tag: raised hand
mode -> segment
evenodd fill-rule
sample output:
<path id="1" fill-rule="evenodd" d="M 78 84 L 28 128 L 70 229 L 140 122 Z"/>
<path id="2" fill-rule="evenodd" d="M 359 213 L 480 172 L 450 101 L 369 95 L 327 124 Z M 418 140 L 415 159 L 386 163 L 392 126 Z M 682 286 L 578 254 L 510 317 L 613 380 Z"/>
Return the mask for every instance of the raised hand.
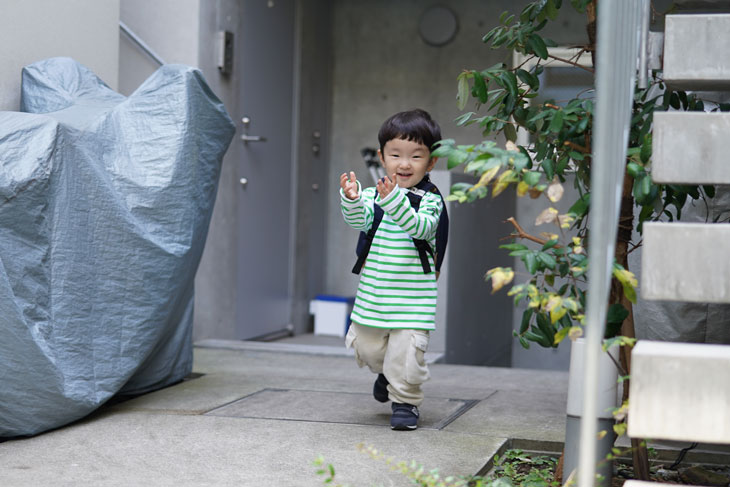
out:
<path id="1" fill-rule="evenodd" d="M 351 200 L 355 200 L 359 198 L 358 190 L 358 186 L 356 176 L 352 170 L 349 174 L 343 173 L 340 178 L 340 184 L 344 194 L 347 198 Z"/>
<path id="2" fill-rule="evenodd" d="M 392 179 L 386 176 L 378 181 L 376 187 L 381 199 L 389 195 L 392 191 L 397 185 L 396 180 L 396 173 L 392 174 Z"/>

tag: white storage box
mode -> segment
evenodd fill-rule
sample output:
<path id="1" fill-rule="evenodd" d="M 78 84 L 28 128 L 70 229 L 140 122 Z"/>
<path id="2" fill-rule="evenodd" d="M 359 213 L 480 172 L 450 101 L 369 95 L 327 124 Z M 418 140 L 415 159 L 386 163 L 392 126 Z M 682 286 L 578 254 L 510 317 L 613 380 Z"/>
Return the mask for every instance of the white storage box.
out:
<path id="1" fill-rule="evenodd" d="M 330 335 L 344 337 L 349 326 L 350 321 L 349 317 L 355 298 L 329 295 L 318 295 L 314 300 L 310 301 L 310 314 L 314 315 L 314 331 L 315 335 Z"/>

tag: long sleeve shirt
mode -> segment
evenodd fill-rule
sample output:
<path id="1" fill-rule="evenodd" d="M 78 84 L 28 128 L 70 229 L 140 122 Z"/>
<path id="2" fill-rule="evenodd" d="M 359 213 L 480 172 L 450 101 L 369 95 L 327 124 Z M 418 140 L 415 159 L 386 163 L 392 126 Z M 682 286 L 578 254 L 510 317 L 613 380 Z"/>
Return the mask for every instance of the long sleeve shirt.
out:
<path id="1" fill-rule="evenodd" d="M 375 202 L 383 209 L 384 215 L 375 235 L 369 254 L 362 271 L 351 319 L 361 325 L 383 328 L 406 328 L 430 330 L 435 329 L 435 318 L 437 293 L 435 272 L 424 274 L 418 252 L 413 242 L 413 238 L 426 240 L 435 249 L 435 236 L 442 208 L 440 195 L 428 192 L 423 194 L 418 211 L 414 210 L 406 194 L 408 189 L 397 187 L 385 198 L 381 199 L 373 186 L 360 192 L 360 198 L 350 201 L 341 190 L 341 206 L 343 217 L 348 224 L 357 230 L 368 231 L 373 223 Z M 431 269 L 435 268 L 433 258 L 429 255 Z"/>

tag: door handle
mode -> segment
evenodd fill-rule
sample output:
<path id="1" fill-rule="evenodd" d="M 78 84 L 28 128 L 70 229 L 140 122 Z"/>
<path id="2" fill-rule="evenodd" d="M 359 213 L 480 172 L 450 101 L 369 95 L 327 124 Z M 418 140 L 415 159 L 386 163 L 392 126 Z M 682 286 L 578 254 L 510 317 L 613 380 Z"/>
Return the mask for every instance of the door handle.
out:
<path id="1" fill-rule="evenodd" d="M 249 142 L 264 142 L 267 140 L 265 137 L 252 135 L 243 134 L 242 136 L 241 134 L 241 140 L 246 144 Z"/>

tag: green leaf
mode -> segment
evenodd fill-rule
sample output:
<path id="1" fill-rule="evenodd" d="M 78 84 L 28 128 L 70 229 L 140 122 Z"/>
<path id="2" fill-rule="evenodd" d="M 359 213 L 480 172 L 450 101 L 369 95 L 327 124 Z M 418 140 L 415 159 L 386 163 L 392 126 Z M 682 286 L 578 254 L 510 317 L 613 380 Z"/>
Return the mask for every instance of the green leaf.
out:
<path id="1" fill-rule="evenodd" d="M 615 303 L 610 306 L 607 312 L 607 317 L 606 319 L 608 323 L 617 323 L 621 324 L 626 318 L 629 314 L 628 310 L 620 303 Z"/>
<path id="2" fill-rule="evenodd" d="M 535 274 L 537 270 L 537 257 L 535 253 L 529 253 L 524 256 L 522 260 L 525 264 L 527 271 L 531 274 Z"/>
<path id="3" fill-rule="evenodd" d="M 473 96 L 478 99 L 482 103 L 486 103 L 488 99 L 487 90 L 487 86 L 481 74 L 475 71 L 474 76 L 474 82 L 472 92 Z"/>
<path id="4" fill-rule="evenodd" d="M 638 164 L 634 162 L 631 162 L 627 163 L 627 171 L 630 176 L 634 178 L 636 178 L 645 173 L 643 167 Z"/>
<path id="5" fill-rule="evenodd" d="M 554 343 L 556 345 L 563 341 L 570 331 L 570 327 L 563 327 L 555 334 Z"/>
<path id="6" fill-rule="evenodd" d="M 539 183 L 541 177 L 541 173 L 534 171 L 530 171 L 524 175 L 523 179 L 530 187 L 534 187 L 535 185 Z"/>
<path id="7" fill-rule="evenodd" d="M 523 336 L 527 339 L 536 343 L 546 348 L 551 348 L 552 344 L 540 329 L 533 326 L 531 331 L 526 332 Z"/>
<path id="8" fill-rule="evenodd" d="M 669 99 L 669 105 L 673 108 L 677 110 L 681 109 L 680 99 L 677 93 L 678 92 L 672 92 Z"/>
<path id="9" fill-rule="evenodd" d="M 514 73 L 510 71 L 505 71 L 501 73 L 500 78 L 503 82 L 504 86 L 512 97 L 516 98 L 519 96 L 517 83 L 517 79 Z"/>
<path id="10" fill-rule="evenodd" d="M 475 114 L 475 112 L 468 112 L 466 113 L 461 115 L 454 120 L 457 126 L 460 126 L 465 124 L 471 117 L 471 116 Z"/>
<path id="11" fill-rule="evenodd" d="M 554 164 L 552 160 L 550 159 L 544 159 L 541 163 L 541 165 L 545 174 L 547 180 L 550 181 L 553 179 L 554 175 Z"/>
<path id="12" fill-rule="evenodd" d="M 528 340 L 523 336 L 519 336 L 519 341 L 522 347 L 526 349 L 529 349 L 530 347 Z"/>
<path id="13" fill-rule="evenodd" d="M 514 243 L 510 244 L 504 244 L 499 246 L 500 249 L 504 249 L 513 251 L 514 250 L 524 250 L 528 249 L 528 247 L 522 244 L 517 243 Z"/>
<path id="14" fill-rule="evenodd" d="M 468 81 L 466 76 L 460 75 L 458 79 L 457 100 L 457 107 L 460 111 L 465 108 L 468 100 L 469 94 L 469 86 Z"/>
<path id="15" fill-rule="evenodd" d="M 642 204 L 647 203 L 651 190 L 651 179 L 648 174 L 644 174 L 634 181 L 633 194 L 635 199 L 637 203 Z"/>
<path id="16" fill-rule="evenodd" d="M 515 142 L 517 139 L 517 132 L 514 125 L 510 123 L 509 123 L 504 126 L 504 133 L 507 140 L 510 141 Z"/>
<path id="17" fill-rule="evenodd" d="M 715 194 L 715 187 L 710 185 L 704 185 L 703 188 L 707 197 L 712 198 L 714 198 Z"/>
<path id="18" fill-rule="evenodd" d="M 528 309 L 523 313 L 521 323 L 520 330 L 520 334 L 523 334 L 528 330 L 531 319 L 534 312 L 534 310 L 532 309 Z"/>
<path id="19" fill-rule="evenodd" d="M 486 43 L 490 42 L 497 34 L 497 33 L 503 29 L 503 27 L 501 26 L 496 26 L 485 35 L 482 39 L 483 42 Z"/>
<path id="20" fill-rule="evenodd" d="M 553 0 L 548 0 L 545 6 L 545 10 L 548 18 L 553 21 L 556 20 L 559 11 Z"/>
<path id="21" fill-rule="evenodd" d="M 465 162 L 468 158 L 468 153 L 459 149 L 453 149 L 449 155 L 448 158 L 447 166 L 449 170 Z"/>
<path id="22" fill-rule="evenodd" d="M 546 283 L 551 286 L 554 286 L 555 278 L 555 274 L 545 274 L 544 278 Z"/>
<path id="23" fill-rule="evenodd" d="M 554 133 L 559 133 L 562 128 L 563 124 L 563 120 L 564 114 L 562 110 L 557 110 L 554 115 L 550 124 L 549 130 Z"/>
<path id="24" fill-rule="evenodd" d="M 549 110 L 543 110 L 538 113 L 528 120 L 528 123 L 532 123 L 535 122 L 540 119 L 547 117 L 552 112 Z"/>
<path id="25" fill-rule="evenodd" d="M 573 213 L 580 217 L 586 214 L 588 210 L 590 201 L 590 193 L 585 193 L 580 199 L 573 204 L 569 210 L 569 213 Z"/>
<path id="26" fill-rule="evenodd" d="M 554 257 L 548 254 L 543 252 L 538 252 L 537 257 L 538 261 L 542 263 L 546 267 L 552 270 L 556 267 L 557 263 Z"/>
<path id="27" fill-rule="evenodd" d="M 515 155 L 510 158 L 510 162 L 511 162 L 516 172 L 519 173 L 524 169 L 529 166 L 531 166 L 531 161 L 529 156 L 520 151 L 520 153 Z"/>
<path id="28" fill-rule="evenodd" d="M 554 239 L 550 240 L 544 244 L 541 250 L 544 251 L 554 247 L 558 243 L 558 239 Z"/>
<path id="29" fill-rule="evenodd" d="M 682 91 L 677 92 L 678 95 L 682 106 L 686 108 L 688 107 L 688 98 L 686 92 Z"/>
<path id="30" fill-rule="evenodd" d="M 431 156 L 434 157 L 445 157 L 449 155 L 453 149 L 452 147 L 444 145 L 443 145 L 432 151 Z"/>
<path id="31" fill-rule="evenodd" d="M 652 140 L 651 136 L 644 137 L 644 141 L 641 147 L 640 156 L 642 163 L 646 164 L 650 160 L 652 152 Z"/>
<path id="32" fill-rule="evenodd" d="M 536 76 L 530 73 L 523 69 L 517 69 L 517 75 L 519 79 L 529 86 L 530 90 L 537 91 L 540 85 L 539 80 Z"/>
<path id="33" fill-rule="evenodd" d="M 533 33 L 529 36 L 528 41 L 528 46 L 531 48 L 532 52 L 544 60 L 548 58 L 548 51 L 544 41 L 539 35 Z"/>
<path id="34" fill-rule="evenodd" d="M 635 289 L 629 285 L 623 285 L 624 296 L 625 295 L 627 299 L 633 303 L 636 303 L 637 299 L 637 297 Z"/>

